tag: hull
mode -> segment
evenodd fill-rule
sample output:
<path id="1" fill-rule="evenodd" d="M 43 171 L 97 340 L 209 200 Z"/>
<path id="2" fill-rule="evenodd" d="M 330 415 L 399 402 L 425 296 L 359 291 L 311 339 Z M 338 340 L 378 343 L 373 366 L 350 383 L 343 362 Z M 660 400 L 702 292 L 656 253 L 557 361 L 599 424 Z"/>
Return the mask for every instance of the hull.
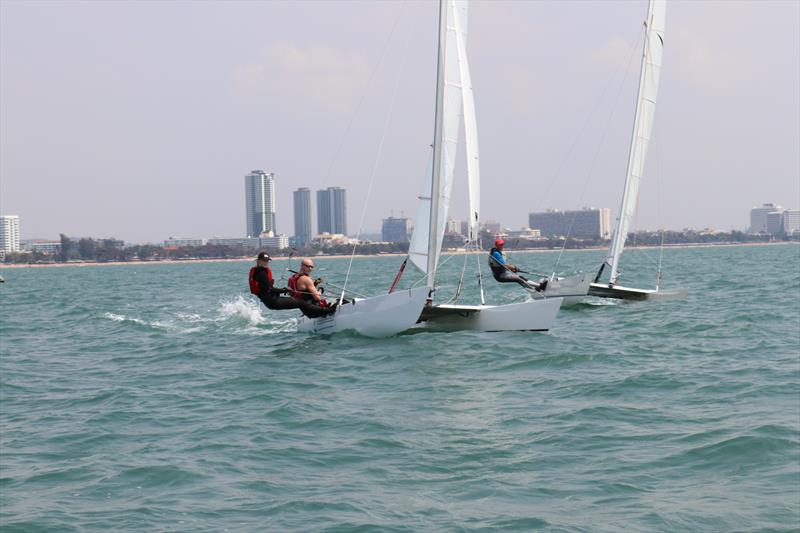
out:
<path id="1" fill-rule="evenodd" d="M 384 337 L 396 334 L 407 329 L 416 323 L 427 298 L 428 290 L 425 286 L 409 290 L 405 290 L 364 299 L 356 299 L 351 303 L 343 304 L 333 315 L 313 319 L 305 317 L 298 319 L 297 331 L 311 333 L 326 334 L 349 330 L 371 337 Z"/>
<path id="2" fill-rule="evenodd" d="M 568 277 L 549 279 L 548 284 L 544 291 L 533 293 L 533 298 L 548 298 L 559 297 L 564 299 L 562 306 L 570 306 L 583 302 L 589 292 L 592 276 L 587 273 L 579 273 Z"/>
<path id="3" fill-rule="evenodd" d="M 494 306 L 481 305 L 477 306 L 451 305 L 445 304 L 425 307 L 420 318 L 420 324 L 416 327 L 429 331 L 460 331 L 464 330 L 479 331 L 546 331 L 550 329 L 563 302 L 562 298 L 548 298 L 513 304 Z"/>
<path id="4" fill-rule="evenodd" d="M 589 291 L 589 295 L 598 297 L 619 299 L 634 300 L 669 299 L 686 297 L 687 293 L 686 289 L 656 290 L 631 288 L 618 285 L 614 285 L 599 283 L 591 283 Z"/>

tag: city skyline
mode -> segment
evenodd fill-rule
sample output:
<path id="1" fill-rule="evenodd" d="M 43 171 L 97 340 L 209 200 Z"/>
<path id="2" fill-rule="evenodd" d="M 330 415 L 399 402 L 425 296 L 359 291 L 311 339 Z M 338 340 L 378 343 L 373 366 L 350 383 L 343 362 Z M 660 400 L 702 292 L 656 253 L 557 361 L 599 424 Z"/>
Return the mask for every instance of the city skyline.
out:
<path id="1" fill-rule="evenodd" d="M 241 190 L 227 185 L 244 168 L 268 168 L 280 178 L 275 204 L 292 205 L 292 191 L 302 184 L 316 191 L 336 183 L 349 190 L 348 227 L 356 227 L 363 214 L 365 231 L 377 232 L 388 211 L 413 213 L 430 150 L 435 64 L 435 9 L 433 4 L 317 2 L 311 18 L 304 6 L 288 2 L 217 4 L 0 2 L 0 214 L 20 214 L 28 238 L 97 234 L 98 220 L 106 234 L 129 241 L 159 241 L 170 235 L 237 235 L 241 233 Z M 468 50 L 475 92 L 483 177 L 482 219 L 501 219 L 506 227 L 523 227 L 528 213 L 552 207 L 569 210 L 588 204 L 610 206 L 612 221 L 619 207 L 635 92 L 637 39 L 647 2 L 499 2 L 475 2 L 470 9 Z M 749 207 L 769 200 L 796 208 L 800 190 L 800 105 L 796 96 L 800 91 L 800 4 L 793 2 L 732 2 L 723 4 L 699 1 L 668 4 L 664 65 L 652 147 L 641 190 L 640 229 L 703 227 L 747 229 Z M 453 218 L 465 218 L 462 162 L 458 163 L 452 206 Z M 290 233 L 292 210 L 278 209 L 275 225 Z M 137 27 L 150 26 L 152 37 L 142 42 Z M 389 123 L 381 157 L 377 157 L 383 125 Z M 258 30 L 266 19 L 275 27 L 269 33 Z M 376 181 L 367 203 L 372 172 Z M 396 81 L 399 97 L 390 101 Z M 42 173 L 43 158 L 52 168 Z M 193 24 L 182 24 L 190 12 Z"/>

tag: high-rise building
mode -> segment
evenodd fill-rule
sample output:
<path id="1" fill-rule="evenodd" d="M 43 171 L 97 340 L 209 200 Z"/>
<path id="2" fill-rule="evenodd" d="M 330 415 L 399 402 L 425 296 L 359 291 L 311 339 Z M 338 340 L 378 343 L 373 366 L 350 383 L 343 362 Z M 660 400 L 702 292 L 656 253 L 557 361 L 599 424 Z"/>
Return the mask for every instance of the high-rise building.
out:
<path id="1" fill-rule="evenodd" d="M 276 233 L 275 212 L 275 178 L 274 173 L 267 173 L 261 170 L 254 170 L 245 177 L 246 201 L 246 224 L 248 237 L 258 237 L 263 233 L 272 234 Z"/>
<path id="2" fill-rule="evenodd" d="M 5 215 L 0 217 L 0 253 L 8 253 L 21 251 L 20 250 L 19 216 L 15 215 Z"/>
<path id="3" fill-rule="evenodd" d="M 309 187 L 298 188 L 293 194 L 294 204 L 294 242 L 299 246 L 306 246 L 311 242 L 312 236 L 311 201 L 311 195 Z"/>
<path id="4" fill-rule="evenodd" d="M 318 233 L 338 234 L 347 235 L 346 207 L 346 190 L 340 187 L 329 187 L 329 188 L 317 191 L 317 195 Z"/>
<path id="5" fill-rule="evenodd" d="M 782 212 L 784 207 L 770 203 L 765 203 L 759 207 L 753 207 L 750 212 L 750 224 L 749 233 L 755 234 L 762 233 L 770 233 L 768 229 L 768 217 L 769 213 L 778 212 Z"/>
<path id="6" fill-rule="evenodd" d="M 557 236 L 567 236 L 581 238 L 597 238 L 606 239 L 610 237 L 610 210 L 606 208 L 584 208 L 580 210 L 569 211 L 549 210 L 542 212 L 529 214 L 529 227 L 540 230 L 542 236 L 548 237 Z"/>
<path id="7" fill-rule="evenodd" d="M 783 212 L 783 234 L 790 236 L 800 233 L 800 210 L 794 209 L 788 209 Z"/>
<path id="8" fill-rule="evenodd" d="M 409 242 L 409 218 L 400 218 L 390 217 L 382 220 L 382 241 L 387 242 Z"/>

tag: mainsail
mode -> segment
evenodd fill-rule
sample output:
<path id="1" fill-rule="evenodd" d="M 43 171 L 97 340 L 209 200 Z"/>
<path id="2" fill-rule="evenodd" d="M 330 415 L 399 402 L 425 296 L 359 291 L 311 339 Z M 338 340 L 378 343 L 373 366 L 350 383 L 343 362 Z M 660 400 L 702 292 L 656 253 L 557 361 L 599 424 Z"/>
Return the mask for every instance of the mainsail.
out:
<path id="1" fill-rule="evenodd" d="M 619 259 L 625 244 L 631 221 L 635 216 L 638 200 L 638 192 L 652 130 L 662 62 L 666 4 L 665 0 L 650 0 L 648 14 L 645 24 L 646 31 L 641 68 L 637 102 L 624 192 L 611 247 L 605 262 L 611 266 L 610 283 L 617 284 Z"/>
<path id="2" fill-rule="evenodd" d="M 468 238 L 470 242 L 477 242 L 480 214 L 480 187 L 479 154 L 475 105 L 470 72 L 466 49 L 466 9 L 462 21 L 461 10 L 455 10 L 454 24 L 458 49 L 458 60 L 462 92 L 464 125 L 467 159 L 468 191 L 469 205 L 468 228 Z"/>
<path id="3" fill-rule="evenodd" d="M 428 276 L 427 286 L 433 289 L 435 273 L 439 258 L 450 199 L 457 149 L 462 103 L 461 76 L 458 59 L 459 39 L 466 40 L 466 25 L 467 5 L 465 0 L 452 0 L 440 3 L 439 49 L 436 100 L 436 118 L 433 147 L 433 163 L 431 171 L 426 177 L 415 220 L 415 224 L 409 251 L 410 260 Z M 459 17 L 461 33 L 452 23 L 457 13 Z"/>

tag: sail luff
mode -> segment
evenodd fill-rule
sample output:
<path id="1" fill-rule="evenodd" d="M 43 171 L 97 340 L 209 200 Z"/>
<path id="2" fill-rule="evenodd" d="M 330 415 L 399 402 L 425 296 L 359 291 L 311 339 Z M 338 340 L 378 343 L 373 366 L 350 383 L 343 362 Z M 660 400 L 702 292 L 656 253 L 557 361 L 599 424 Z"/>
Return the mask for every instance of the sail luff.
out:
<path id="1" fill-rule="evenodd" d="M 665 14 L 665 0 L 650 0 L 647 18 L 645 22 L 646 28 L 642 58 L 636 108 L 624 191 L 612 243 L 606 261 L 611 267 L 610 283 L 616 284 L 619 274 L 619 260 L 625 244 L 631 221 L 635 215 L 638 198 L 638 191 L 653 125 L 663 51 L 663 45 Z"/>
<path id="2" fill-rule="evenodd" d="M 444 120 L 443 114 L 444 108 L 445 69 L 447 22 L 447 9 L 444 1 L 440 0 L 439 5 L 439 41 L 437 67 L 436 103 L 435 114 L 435 123 L 433 149 L 433 162 L 430 199 L 430 209 L 428 235 L 428 243 L 426 271 L 427 275 L 427 285 L 429 289 L 433 289 L 434 285 L 436 265 L 438 253 L 438 233 L 437 229 L 439 214 L 441 167 Z"/>

